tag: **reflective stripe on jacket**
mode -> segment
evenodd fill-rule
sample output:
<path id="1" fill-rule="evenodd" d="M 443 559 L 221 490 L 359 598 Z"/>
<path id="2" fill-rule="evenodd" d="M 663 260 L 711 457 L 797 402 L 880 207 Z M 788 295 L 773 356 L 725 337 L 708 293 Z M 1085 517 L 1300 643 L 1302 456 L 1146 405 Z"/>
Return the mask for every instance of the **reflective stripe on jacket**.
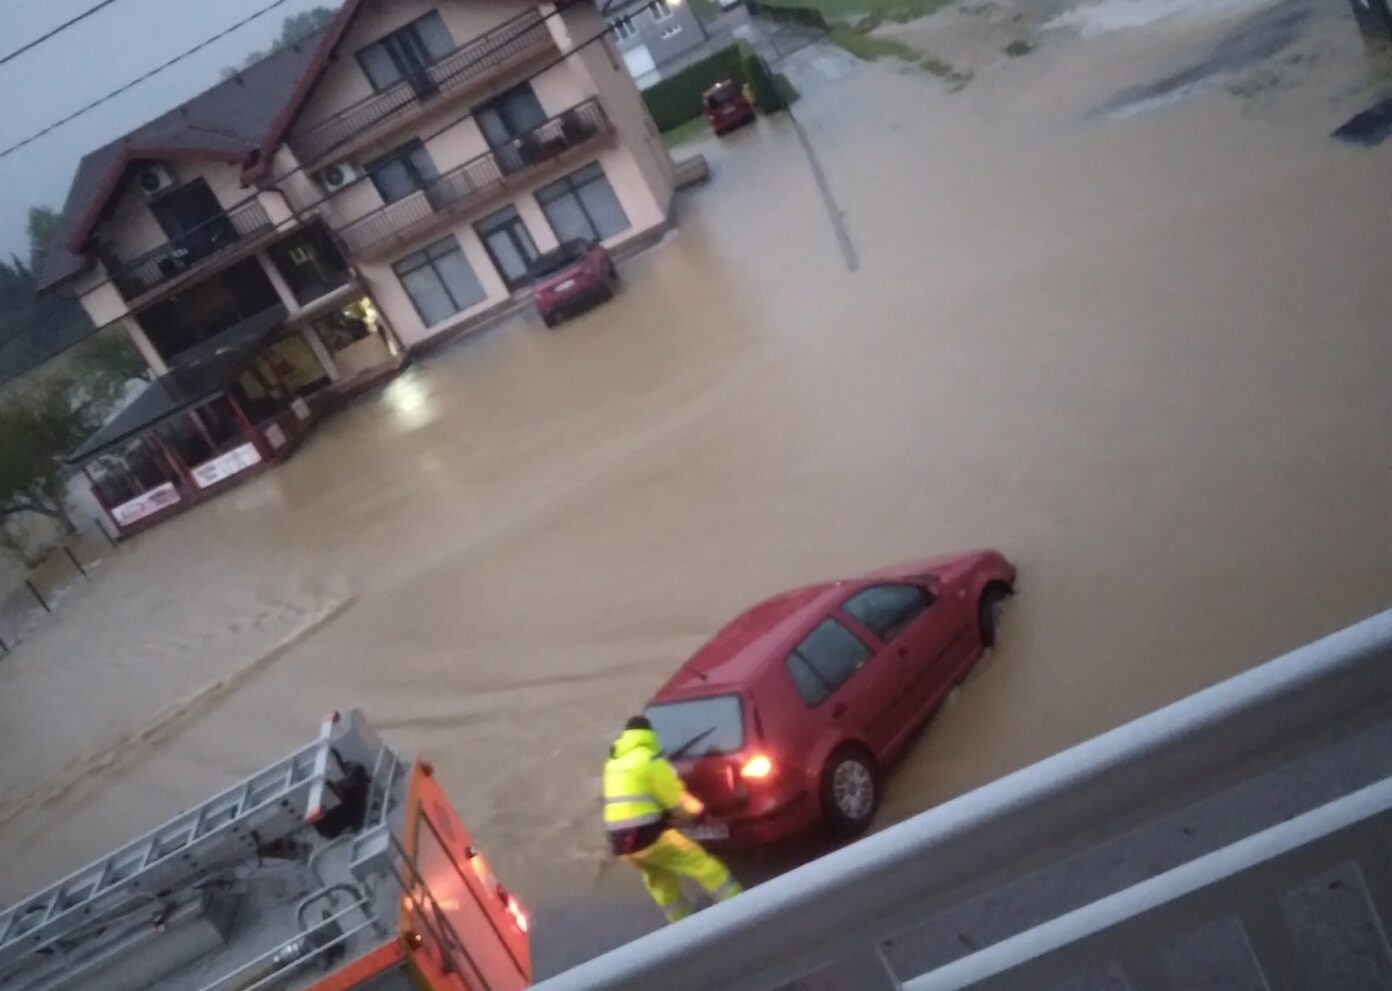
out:
<path id="1" fill-rule="evenodd" d="M 628 830 L 665 822 L 669 812 L 682 804 L 683 786 L 675 770 L 662 754 L 660 742 L 651 730 L 626 730 L 614 743 L 603 776 L 604 818 L 606 828 L 611 831 Z"/>

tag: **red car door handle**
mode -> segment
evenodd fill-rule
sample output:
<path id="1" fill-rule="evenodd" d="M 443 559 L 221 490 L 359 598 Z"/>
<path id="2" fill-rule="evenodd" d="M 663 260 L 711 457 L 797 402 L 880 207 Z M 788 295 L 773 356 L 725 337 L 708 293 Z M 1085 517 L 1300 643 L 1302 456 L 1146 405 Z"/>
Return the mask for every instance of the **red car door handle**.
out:
<path id="1" fill-rule="evenodd" d="M 837 703 L 833 708 L 831 714 L 833 719 L 838 718 L 844 715 L 846 711 L 846 707 L 844 703 Z"/>

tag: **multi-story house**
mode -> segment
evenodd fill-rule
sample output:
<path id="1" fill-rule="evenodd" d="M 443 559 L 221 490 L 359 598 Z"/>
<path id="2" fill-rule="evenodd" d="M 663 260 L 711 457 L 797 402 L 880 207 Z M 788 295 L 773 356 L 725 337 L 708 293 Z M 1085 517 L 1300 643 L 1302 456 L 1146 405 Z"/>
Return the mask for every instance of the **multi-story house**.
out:
<path id="1" fill-rule="evenodd" d="M 640 87 L 646 87 L 660 80 L 664 72 L 685 65 L 681 57 L 706 43 L 707 34 L 689 0 L 652 0 L 642 5 L 624 5 L 621 13 L 611 16 L 614 38 L 629 71 Z"/>
<path id="2" fill-rule="evenodd" d="M 589 0 L 554 6 L 514 0 L 348 0 L 323 32 L 269 57 L 82 160 L 39 279 L 43 290 L 73 293 L 98 325 L 122 324 L 157 376 L 154 382 L 73 454 L 118 528 L 147 526 L 283 457 L 316 414 L 338 397 L 392 372 L 411 349 L 472 326 L 526 299 L 529 261 L 564 240 L 587 237 L 622 253 L 658 237 L 669 221 L 674 168 L 599 13 Z"/>

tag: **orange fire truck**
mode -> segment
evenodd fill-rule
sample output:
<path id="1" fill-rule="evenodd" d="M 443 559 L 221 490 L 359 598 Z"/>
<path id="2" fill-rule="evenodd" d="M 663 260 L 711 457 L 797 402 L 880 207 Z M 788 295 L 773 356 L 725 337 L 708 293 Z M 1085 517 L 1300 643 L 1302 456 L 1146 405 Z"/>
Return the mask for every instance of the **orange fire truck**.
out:
<path id="1" fill-rule="evenodd" d="M 423 759 L 407 764 L 378 738 L 359 711 L 327 719 L 316 741 L 32 897 L 0 911 L 0 987 L 7 991 L 475 991 L 517 991 L 531 984 L 527 915 L 515 897 L 499 883 Z"/>

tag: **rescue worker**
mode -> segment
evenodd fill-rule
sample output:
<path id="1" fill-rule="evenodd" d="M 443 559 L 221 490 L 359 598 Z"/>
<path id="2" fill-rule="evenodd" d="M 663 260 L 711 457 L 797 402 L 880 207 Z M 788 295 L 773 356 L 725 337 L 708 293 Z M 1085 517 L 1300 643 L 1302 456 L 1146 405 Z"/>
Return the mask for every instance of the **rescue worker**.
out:
<path id="1" fill-rule="evenodd" d="M 639 715 L 629 720 L 613 746 L 603 774 L 604 818 L 613 852 L 641 872 L 646 889 L 671 923 L 690 915 L 695 909 L 682 891 L 680 880 L 684 877 L 694 880 L 716 901 L 728 900 L 743 890 L 724 864 L 674 827 L 676 823 L 694 821 L 704 813 L 703 803 L 686 791 L 673 766 L 665 757 L 649 720 Z"/>

